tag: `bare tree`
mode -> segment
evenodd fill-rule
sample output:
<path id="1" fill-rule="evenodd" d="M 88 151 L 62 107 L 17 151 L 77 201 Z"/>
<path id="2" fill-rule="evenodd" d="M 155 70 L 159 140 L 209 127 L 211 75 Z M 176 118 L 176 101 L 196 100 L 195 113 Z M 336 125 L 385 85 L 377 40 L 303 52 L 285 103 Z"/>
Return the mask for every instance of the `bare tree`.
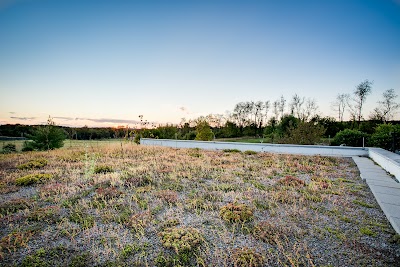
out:
<path id="1" fill-rule="evenodd" d="M 264 116 L 264 112 L 263 111 L 265 106 L 263 101 L 258 101 L 257 102 L 253 102 L 253 106 L 252 111 L 254 115 L 254 119 L 255 135 L 257 135 L 257 129 L 259 130 L 262 128 Z"/>
<path id="2" fill-rule="evenodd" d="M 350 95 L 348 94 L 339 94 L 336 96 L 336 100 L 332 105 L 334 111 L 338 112 L 338 121 L 343 122 L 344 112 L 348 103 L 349 103 Z"/>
<path id="3" fill-rule="evenodd" d="M 295 116 L 297 116 L 297 118 L 300 118 L 301 116 L 302 108 L 304 101 L 305 103 L 305 97 L 301 98 L 299 95 L 295 94 L 292 98 L 292 100 L 290 104 L 291 114 Z"/>
<path id="4" fill-rule="evenodd" d="M 394 89 L 389 89 L 385 91 L 384 91 L 382 95 L 383 95 L 383 99 L 382 101 L 378 101 L 379 106 L 378 107 L 374 109 L 372 116 L 386 122 L 392 118 L 396 112 L 396 110 L 400 108 L 400 104 L 395 102 L 395 99 L 399 96 L 395 93 Z"/>
<path id="5" fill-rule="evenodd" d="M 295 94 L 292 99 L 291 104 L 290 102 L 291 113 L 299 119 L 304 122 L 307 121 L 316 114 L 318 107 L 315 99 L 300 97 L 299 95 Z"/>
<path id="6" fill-rule="evenodd" d="M 264 105 L 265 109 L 265 116 L 264 114 L 265 118 L 265 122 L 269 121 L 268 120 L 268 115 L 270 107 L 270 101 L 268 101 L 270 100 L 266 101 Z"/>
<path id="7" fill-rule="evenodd" d="M 366 80 L 357 85 L 357 86 L 353 93 L 354 94 L 354 98 L 353 99 L 355 104 L 354 108 L 356 113 L 354 114 L 357 119 L 358 123 L 359 126 L 362 118 L 362 109 L 368 95 L 371 93 L 372 87 L 373 82 L 369 81 L 370 80 Z"/>
<path id="8" fill-rule="evenodd" d="M 251 104 L 250 106 L 249 102 L 240 102 L 235 105 L 233 116 L 234 117 L 237 124 L 241 130 L 248 124 L 250 111 L 251 111 Z"/>
<path id="9" fill-rule="evenodd" d="M 274 115 L 276 120 L 278 120 L 279 116 L 279 101 L 277 100 L 273 102 L 273 109 Z"/>
<path id="10" fill-rule="evenodd" d="M 286 101 L 283 96 L 284 95 L 282 95 L 279 100 L 278 108 L 280 113 L 280 117 L 283 118 L 284 114 L 285 107 L 286 103 Z"/>
<path id="11" fill-rule="evenodd" d="M 308 98 L 306 101 L 306 105 L 305 106 L 303 114 L 302 112 L 302 116 L 300 119 L 304 122 L 308 121 L 310 119 L 316 115 L 318 108 L 318 106 L 315 99 Z"/>

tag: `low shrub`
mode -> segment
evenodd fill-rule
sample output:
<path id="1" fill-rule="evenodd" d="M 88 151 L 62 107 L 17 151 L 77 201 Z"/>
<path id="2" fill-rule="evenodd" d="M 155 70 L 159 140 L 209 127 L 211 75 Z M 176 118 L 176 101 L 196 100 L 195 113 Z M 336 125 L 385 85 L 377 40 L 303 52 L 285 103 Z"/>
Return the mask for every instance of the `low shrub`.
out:
<path id="1" fill-rule="evenodd" d="M 5 154 L 14 153 L 16 152 L 16 145 L 14 144 L 8 143 L 10 144 L 3 145 L 2 152 L 3 153 Z"/>
<path id="2" fill-rule="evenodd" d="M 302 180 L 296 177 L 288 175 L 283 178 L 279 179 L 277 183 L 280 184 L 287 186 L 299 187 L 304 186 L 305 186 L 305 182 Z"/>
<path id="3" fill-rule="evenodd" d="M 183 227 L 175 227 L 173 228 L 168 228 L 159 234 L 161 237 L 161 242 L 165 248 L 172 248 L 178 254 L 185 252 L 192 251 L 198 247 L 202 243 L 203 239 L 202 235 L 200 233 L 197 229 L 188 227 L 189 228 Z"/>
<path id="4" fill-rule="evenodd" d="M 152 184 L 152 180 L 150 177 L 146 176 L 133 176 L 129 174 L 126 174 L 122 179 L 126 180 L 124 182 L 125 186 L 129 186 L 138 187 L 145 186 L 151 184 Z"/>
<path id="5" fill-rule="evenodd" d="M 22 151 L 25 152 L 29 151 L 33 151 L 35 150 L 34 145 L 32 141 L 25 141 L 23 144 Z"/>
<path id="6" fill-rule="evenodd" d="M 243 152 L 245 153 L 243 154 L 248 155 L 254 155 L 258 153 L 256 151 L 248 150 L 247 150 Z"/>
<path id="7" fill-rule="evenodd" d="M 289 232 L 285 229 L 284 229 L 279 225 L 277 225 L 267 221 L 262 221 L 257 224 L 254 228 L 253 234 L 255 238 L 259 239 L 267 243 L 272 244 L 276 244 L 276 240 L 280 240 L 284 236 L 290 235 L 289 234 Z"/>
<path id="8" fill-rule="evenodd" d="M 178 200 L 178 196 L 177 192 L 170 190 L 161 190 L 157 192 L 156 195 L 164 201 L 168 203 L 175 204 Z"/>
<path id="9" fill-rule="evenodd" d="M 17 212 L 17 211 L 26 209 L 30 207 L 31 205 L 28 201 L 28 200 L 23 198 L 20 198 L 5 202 L 4 202 L 0 204 L 0 215 L 6 215 L 8 214 Z"/>
<path id="10" fill-rule="evenodd" d="M 96 188 L 96 193 L 97 199 L 109 200 L 115 198 L 116 198 L 123 194 L 123 192 L 116 187 L 110 186 L 112 187 L 104 187 L 106 188 L 101 187 L 97 189 Z"/>
<path id="11" fill-rule="evenodd" d="M 76 210 L 72 211 L 69 217 L 69 220 L 73 222 L 77 223 L 83 227 L 83 229 L 88 229 L 94 226 L 94 217 L 83 212 L 84 211 L 79 210 Z"/>
<path id="12" fill-rule="evenodd" d="M 106 173 L 113 172 L 113 168 L 109 166 L 105 165 L 98 165 L 100 166 L 96 166 L 94 169 L 94 173 L 97 174 L 102 173 Z"/>
<path id="13" fill-rule="evenodd" d="M 393 125 L 389 123 L 387 124 L 381 124 L 377 126 L 374 133 L 372 134 L 368 144 L 370 146 L 378 147 L 383 148 L 389 151 L 392 147 L 393 141 L 393 135 L 394 133 L 397 137 L 400 136 L 400 125 Z M 395 147 L 399 148 L 400 146 L 400 138 L 396 138 L 395 143 Z"/>
<path id="14" fill-rule="evenodd" d="M 220 216 L 224 221 L 233 223 L 240 222 L 245 222 L 253 220 L 253 210 L 245 204 L 229 203 L 228 204 L 220 208 Z"/>
<path id="15" fill-rule="evenodd" d="M 367 138 L 368 134 L 365 133 L 357 130 L 345 129 L 345 130 L 338 132 L 333 139 L 332 144 L 333 145 L 341 145 L 357 147 L 362 147 L 363 145 L 363 138 Z"/>
<path id="16" fill-rule="evenodd" d="M 28 175 L 18 178 L 15 180 L 15 184 L 19 186 L 27 186 L 39 183 L 42 183 L 52 178 L 52 175 L 50 174 L 30 174 L 32 175 Z"/>
<path id="17" fill-rule="evenodd" d="M 238 149 L 223 149 L 223 152 L 230 153 L 240 153 L 242 152 Z"/>
<path id="18" fill-rule="evenodd" d="M 31 160 L 26 163 L 18 165 L 17 168 L 21 170 L 25 170 L 38 169 L 43 167 L 47 165 L 48 163 L 46 159 L 42 158 L 38 159 Z"/>
<path id="19" fill-rule="evenodd" d="M 235 267 L 254 267 L 263 266 L 264 260 L 262 256 L 258 253 L 253 250 L 255 249 L 253 249 L 245 247 L 243 248 L 237 248 L 233 250 L 232 255 L 233 262 Z"/>
<path id="20" fill-rule="evenodd" d="M 30 213 L 27 218 L 31 221 L 39 221 L 54 222 L 58 221 L 59 217 L 60 208 L 56 206 L 47 206 L 49 207 L 39 208 Z"/>

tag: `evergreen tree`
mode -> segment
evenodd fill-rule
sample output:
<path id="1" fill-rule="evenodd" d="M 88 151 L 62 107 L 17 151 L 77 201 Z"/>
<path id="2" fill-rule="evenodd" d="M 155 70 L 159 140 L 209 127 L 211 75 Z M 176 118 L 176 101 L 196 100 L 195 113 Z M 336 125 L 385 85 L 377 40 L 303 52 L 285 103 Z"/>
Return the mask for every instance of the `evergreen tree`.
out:
<path id="1" fill-rule="evenodd" d="M 197 123 L 196 130 L 196 136 L 195 140 L 208 141 L 213 140 L 213 133 L 209 125 L 206 121 L 200 121 Z"/>
<path id="2" fill-rule="evenodd" d="M 25 146 L 30 147 L 37 150 L 52 150 L 57 148 L 61 148 L 64 144 L 64 140 L 66 139 L 66 134 L 62 129 L 57 127 L 51 117 L 49 116 L 48 121 L 47 119 L 47 124 L 43 126 L 39 126 L 30 137 L 32 141 L 25 144 Z M 28 150 L 30 149 L 25 149 Z"/>

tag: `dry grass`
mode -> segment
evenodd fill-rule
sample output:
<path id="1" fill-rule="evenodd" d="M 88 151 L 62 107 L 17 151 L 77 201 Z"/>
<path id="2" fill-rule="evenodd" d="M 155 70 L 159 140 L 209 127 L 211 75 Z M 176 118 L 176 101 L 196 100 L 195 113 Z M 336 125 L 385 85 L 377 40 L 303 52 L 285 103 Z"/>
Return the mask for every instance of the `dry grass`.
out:
<path id="1" fill-rule="evenodd" d="M 270 154 L 264 153 L 237 153 L 155 147 L 143 147 L 128 143 L 104 146 L 78 147 L 55 151 L 0 155 L 0 265 L 7 266 L 186 266 L 396 266 L 400 259 L 400 246 L 393 241 L 394 232 L 366 185 L 361 179 L 351 159 Z M 46 174 L 53 178 L 22 186 L 15 182 L 23 176 Z M 46 159 L 47 165 L 38 169 L 18 169 L 19 165 L 39 158 Z M 99 166 L 108 171 L 95 171 Z"/>

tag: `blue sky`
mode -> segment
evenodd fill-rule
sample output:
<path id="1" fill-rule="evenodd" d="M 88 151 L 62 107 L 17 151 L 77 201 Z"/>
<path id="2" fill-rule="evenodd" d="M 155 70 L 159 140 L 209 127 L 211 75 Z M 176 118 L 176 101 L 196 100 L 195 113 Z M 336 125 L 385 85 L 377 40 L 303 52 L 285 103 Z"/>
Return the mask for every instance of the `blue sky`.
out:
<path id="1" fill-rule="evenodd" d="M 356 85 L 366 79 L 374 81 L 373 92 L 367 99 L 364 114 L 365 118 L 375 106 L 383 91 L 392 88 L 400 94 L 400 1 L 390 0 L 260 1 L 256 0 L 240 1 L 216 0 L 157 1 L 33 0 L 0 0 L 0 123 L 18 123 L 31 124 L 45 122 L 49 115 L 56 118 L 56 123 L 64 125 L 78 125 L 103 126 L 132 124 L 142 114 L 147 121 L 178 123 L 183 116 L 188 119 L 203 115 L 232 111 L 236 102 L 253 100 L 274 101 L 282 95 L 289 100 L 295 94 L 316 99 L 321 113 L 326 116 L 336 116 L 330 106 L 338 93 L 352 93 Z"/>

